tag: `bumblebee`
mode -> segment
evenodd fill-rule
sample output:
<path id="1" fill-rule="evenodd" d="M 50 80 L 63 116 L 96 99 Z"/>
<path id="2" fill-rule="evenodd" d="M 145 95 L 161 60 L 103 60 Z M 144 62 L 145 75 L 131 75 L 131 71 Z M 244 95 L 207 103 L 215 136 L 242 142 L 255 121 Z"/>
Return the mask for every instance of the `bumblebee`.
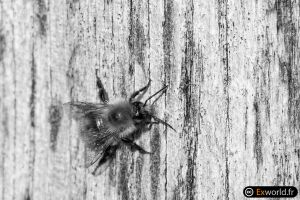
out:
<path id="1" fill-rule="evenodd" d="M 151 154 L 142 147 L 135 143 L 134 139 L 136 134 L 139 134 L 150 130 L 154 124 L 163 124 L 174 130 L 172 126 L 154 115 L 154 104 L 162 95 L 166 90 L 168 86 L 165 86 L 154 94 L 147 98 L 145 102 L 138 101 L 150 86 L 152 80 L 149 80 L 147 85 L 137 91 L 133 92 L 128 100 L 124 100 L 118 103 L 110 104 L 108 95 L 98 75 L 98 71 L 96 70 L 97 83 L 98 91 L 98 95 L 101 101 L 100 103 L 78 102 L 71 102 L 64 104 L 70 108 L 72 118 L 74 118 L 79 124 L 79 130 L 80 138 L 83 140 L 86 147 L 86 167 L 92 168 L 92 174 L 97 175 L 103 173 L 101 167 L 110 163 L 114 157 L 117 149 L 122 145 L 130 146 L 133 151 L 137 150 L 143 154 Z M 158 95 L 151 105 L 148 105 L 149 100 Z"/>

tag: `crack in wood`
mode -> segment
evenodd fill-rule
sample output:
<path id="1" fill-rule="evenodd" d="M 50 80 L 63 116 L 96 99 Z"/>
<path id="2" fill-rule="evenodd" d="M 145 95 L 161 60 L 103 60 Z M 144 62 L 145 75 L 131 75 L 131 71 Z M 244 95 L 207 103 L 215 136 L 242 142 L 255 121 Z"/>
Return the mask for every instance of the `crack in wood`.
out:
<path id="1" fill-rule="evenodd" d="M 186 145 L 188 153 L 187 154 L 187 168 L 185 181 L 186 199 L 192 200 L 196 198 L 196 190 L 195 192 L 196 184 L 196 168 L 197 148 L 195 148 L 198 144 L 198 132 L 192 132 L 192 127 L 196 118 L 192 117 L 197 115 L 197 106 L 193 100 L 193 94 L 192 90 L 194 71 L 195 46 L 194 35 L 194 5 L 193 0 L 190 1 L 188 1 L 185 16 L 185 26 L 186 30 L 184 36 L 185 34 L 185 40 L 184 57 L 182 62 L 181 73 L 181 83 L 180 83 L 184 97 L 185 106 L 184 109 L 184 128 L 186 132 L 185 135 L 188 136 L 186 140 L 187 144 Z"/>
<path id="2" fill-rule="evenodd" d="M 38 11 L 37 16 L 39 23 L 39 31 L 41 36 L 46 36 L 47 30 L 47 10 L 46 5 L 44 0 L 37 0 L 38 7 Z"/>
<path id="3" fill-rule="evenodd" d="M 6 38 L 4 34 L 3 35 L 3 31 L 0 27 L 0 62 L 3 60 L 6 47 Z"/>
<path id="4" fill-rule="evenodd" d="M 29 159 L 28 163 L 30 175 L 29 174 L 29 179 L 31 179 L 28 188 L 28 192 L 30 191 L 31 191 L 30 195 L 29 193 L 28 194 L 29 199 L 33 192 L 30 189 L 34 188 L 33 187 L 35 175 L 34 177 L 35 170 L 36 152 L 35 134 L 36 130 L 36 108 L 37 98 L 36 100 L 37 92 L 37 67 L 35 59 L 35 42 L 32 47 L 31 58 L 31 91 L 29 103 L 30 111 L 30 119 L 31 129 L 32 127 L 29 137 L 30 146 L 29 149 Z"/>
<path id="5" fill-rule="evenodd" d="M 173 21 L 174 13 L 174 1 L 172 0 L 164 0 L 164 20 L 162 25 L 163 27 L 163 55 L 164 73 L 165 83 L 170 81 L 171 69 L 173 67 L 173 63 L 174 45 L 174 36 L 175 32 L 174 27 L 174 19 Z M 164 176 L 165 177 L 164 192 L 166 194 L 168 193 L 168 161 L 167 163 L 168 157 L 168 156 L 167 152 L 164 159 L 165 163 Z M 165 135 L 166 145 L 168 144 L 167 135 Z M 167 194 L 166 196 L 165 194 L 165 199 L 167 199 Z M 165 97 L 165 104 L 167 103 Z"/>
<path id="6" fill-rule="evenodd" d="M 136 172 L 135 170 L 136 178 L 135 184 L 136 188 L 136 196 L 137 194 L 136 198 L 138 199 L 142 199 L 142 184 L 141 186 L 142 180 L 142 175 L 144 163 L 144 155 L 139 153 L 139 154 L 136 160 Z"/>
<path id="7" fill-rule="evenodd" d="M 118 195 L 121 195 L 122 199 L 123 200 L 128 200 L 130 196 L 129 184 L 129 180 L 128 180 L 130 175 L 128 171 L 129 163 L 129 161 L 128 152 L 126 152 L 122 151 L 120 157 L 120 166 L 118 180 Z"/>
<path id="8" fill-rule="evenodd" d="M 290 145 L 287 140 L 293 140 L 292 146 L 296 149 L 299 145 L 300 137 L 299 138 L 300 122 L 300 89 L 299 66 L 299 35 L 299 29 L 297 24 L 299 24 L 299 18 L 295 9 L 294 8 L 299 6 L 296 2 L 289 0 L 284 1 L 282 0 L 275 0 L 274 10 L 275 10 L 277 18 L 277 37 L 281 44 L 283 51 L 278 54 L 279 70 L 282 83 L 286 86 L 288 98 L 287 108 L 288 122 L 288 130 L 283 127 L 281 128 L 282 138 L 280 142 L 281 145 L 285 146 Z M 295 151 L 294 154 L 290 153 L 288 155 L 280 154 L 278 163 L 280 167 L 277 170 L 277 182 L 281 184 L 289 184 L 292 179 L 289 161 L 283 158 L 286 156 L 299 158 Z M 295 171 L 299 171 L 299 166 L 295 167 Z M 295 175 L 295 179 L 297 179 L 297 172 Z"/>
<path id="9" fill-rule="evenodd" d="M 254 105 L 253 105 L 255 113 L 255 126 L 254 143 L 254 155 L 256 159 L 257 171 L 258 172 L 263 162 L 262 144 L 262 140 L 261 125 L 261 116 L 260 118 L 261 113 L 258 102 L 259 102 L 258 95 L 256 95 L 254 101 Z"/>
<path id="10" fill-rule="evenodd" d="M 69 96 L 72 101 L 74 97 L 75 84 L 78 77 L 78 71 L 74 68 L 73 64 L 74 65 L 77 54 L 78 53 L 79 45 L 75 45 L 72 50 L 68 63 L 68 68 L 66 73 L 67 83 L 70 88 Z M 52 71 L 50 71 L 51 83 L 52 81 Z"/>
<path id="11" fill-rule="evenodd" d="M 33 47 L 32 51 L 31 72 L 31 91 L 29 107 L 30 107 L 30 119 L 31 127 L 34 128 L 35 128 L 35 115 L 36 97 L 36 73 L 37 67 L 36 67 L 34 51 L 34 47 Z"/>
<path id="12" fill-rule="evenodd" d="M 150 163 L 151 182 L 151 196 L 153 200 L 155 200 L 159 199 L 158 192 L 160 180 L 160 169 L 161 171 L 160 164 L 161 160 L 160 156 L 161 142 L 160 136 L 161 138 L 159 131 L 157 127 L 155 127 L 152 133 L 151 141 L 150 142 L 151 150 L 152 154 L 150 155 L 151 165 Z"/>
<path id="13" fill-rule="evenodd" d="M 6 84 L 3 84 L 2 87 L 2 99 L 0 99 L 0 103 L 5 105 L 1 107 L 2 119 L 1 121 L 3 133 L 2 132 L 1 149 L 1 161 L 0 165 L 1 171 L 1 178 L 2 186 L 4 186 L 7 180 L 6 177 L 6 171 L 5 164 L 7 152 L 6 151 L 6 146 L 9 138 L 9 117 L 8 108 L 7 108 L 2 100 L 6 98 Z M 6 193 L 6 187 L 1 187 L 1 195 L 4 199 L 4 197 Z M 6 68 L 4 65 L 3 70 L 3 74 L 1 74 L 1 78 L 4 80 L 6 73 Z"/>
<path id="14" fill-rule="evenodd" d="M 60 124 L 61 126 L 62 112 L 62 107 L 58 104 L 59 105 L 53 104 L 52 104 L 49 109 L 49 114 L 50 132 L 50 147 L 52 151 L 56 151 L 57 141 L 57 137 L 59 132 Z"/>
<path id="15" fill-rule="evenodd" d="M 25 192 L 24 199 L 25 200 L 32 200 L 31 196 L 29 192 L 29 191 L 28 187 Z"/>
<path id="16" fill-rule="evenodd" d="M 140 20 L 141 16 L 141 2 L 137 1 L 137 2 L 130 0 L 129 5 L 130 9 L 129 18 L 129 34 L 128 43 L 130 55 L 129 72 L 130 75 L 132 76 L 134 73 L 135 62 L 137 62 L 142 69 L 145 76 L 146 73 L 145 68 L 145 50 L 147 42 L 143 25 Z"/>
<path id="17" fill-rule="evenodd" d="M 224 188 L 225 192 L 225 200 L 229 200 L 229 187 L 230 189 L 229 175 L 230 171 L 229 170 L 229 163 L 228 159 L 229 155 L 228 151 L 228 142 L 231 129 L 230 114 L 230 103 L 229 88 L 231 80 L 230 74 L 229 57 L 229 49 L 228 32 L 229 28 L 228 15 L 228 1 L 226 0 L 222 0 L 218 1 L 218 15 L 219 37 L 219 42 L 221 53 L 222 51 L 221 58 L 221 62 L 224 67 L 224 72 L 225 72 L 223 80 L 224 87 L 223 88 L 225 96 L 226 106 L 226 114 L 225 112 L 226 118 L 225 116 L 226 122 L 226 128 L 224 136 L 224 145 L 225 167 L 225 181 L 224 179 L 225 184 Z"/>
<path id="18" fill-rule="evenodd" d="M 299 40 L 297 36 L 297 32 L 296 23 L 293 17 L 293 2 L 290 0 L 284 1 L 280 0 L 276 0 L 275 4 L 275 8 L 277 16 L 277 35 L 283 34 L 284 50 L 284 54 L 278 58 L 279 60 L 279 65 L 282 79 L 285 84 L 287 84 L 288 92 L 288 112 L 290 127 L 292 127 L 291 132 L 295 132 L 300 129 L 300 93 L 299 91 L 300 87 L 300 79 L 297 70 L 298 70 L 297 61 L 299 47 L 297 47 Z"/>

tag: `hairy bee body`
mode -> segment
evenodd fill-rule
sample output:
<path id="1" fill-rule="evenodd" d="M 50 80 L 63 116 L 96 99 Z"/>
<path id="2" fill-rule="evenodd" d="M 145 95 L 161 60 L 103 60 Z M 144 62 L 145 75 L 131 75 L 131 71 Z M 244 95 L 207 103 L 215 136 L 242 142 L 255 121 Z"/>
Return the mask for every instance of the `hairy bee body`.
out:
<path id="1" fill-rule="evenodd" d="M 81 137 L 85 140 L 89 147 L 93 148 L 93 147 L 98 145 L 98 141 L 101 140 L 105 141 L 105 139 L 111 138 L 115 139 L 119 139 L 130 136 L 132 134 L 140 127 L 134 122 L 132 113 L 133 109 L 131 105 L 127 102 L 122 102 L 115 104 L 97 104 L 81 102 L 75 102 L 70 104 L 73 108 L 72 116 L 79 121 L 80 125 L 80 129 Z"/>
<path id="2" fill-rule="evenodd" d="M 133 150 L 137 150 L 143 154 L 150 153 L 144 149 L 134 142 L 135 134 L 146 130 L 150 130 L 153 124 L 161 123 L 173 129 L 169 124 L 154 116 L 153 107 L 146 104 L 148 100 L 166 89 L 165 87 L 150 97 L 143 103 L 134 99 L 134 98 L 150 86 L 150 81 L 146 86 L 135 92 L 131 95 L 129 100 L 111 104 L 108 103 L 108 99 L 101 99 L 101 97 L 108 97 L 99 78 L 97 76 L 97 85 L 99 87 L 99 92 L 105 92 L 98 94 L 103 103 L 74 102 L 66 103 L 70 108 L 72 118 L 73 118 L 78 122 L 80 138 L 83 140 L 86 147 L 86 166 L 92 168 L 92 174 L 97 175 L 104 171 L 100 169 L 101 166 L 110 162 L 114 156 L 117 149 L 122 145 L 130 146 Z"/>

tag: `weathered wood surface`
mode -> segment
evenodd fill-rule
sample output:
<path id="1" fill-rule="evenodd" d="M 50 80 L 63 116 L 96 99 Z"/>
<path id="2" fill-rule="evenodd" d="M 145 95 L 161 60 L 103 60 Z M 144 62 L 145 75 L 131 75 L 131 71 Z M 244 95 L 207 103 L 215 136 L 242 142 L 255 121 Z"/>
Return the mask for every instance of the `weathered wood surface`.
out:
<path id="1" fill-rule="evenodd" d="M 248 185 L 292 185 L 299 188 L 300 144 L 300 43 L 300 4 L 298 0 L 238 1 L 183 0 L 179 1 L 120 0 L 88 1 L 75 0 L 63 1 L 5 1 L 0 1 L 0 139 L 0 199 L 6 200 L 63 199 L 193 199 L 243 199 L 243 188 Z M 84 147 L 74 132 L 74 123 L 67 120 L 60 111 L 60 104 L 73 100 L 97 102 L 94 69 L 100 69 L 102 79 L 112 99 L 119 97 L 126 99 L 131 92 L 147 83 L 148 77 L 153 80 L 150 92 L 157 91 L 164 83 L 171 86 L 158 105 L 159 115 L 177 128 L 176 133 L 162 126 L 157 126 L 137 140 L 147 149 L 153 151 L 154 155 L 143 155 L 126 150 L 118 153 L 116 160 L 103 175 L 95 177 L 88 173 L 84 167 Z"/>

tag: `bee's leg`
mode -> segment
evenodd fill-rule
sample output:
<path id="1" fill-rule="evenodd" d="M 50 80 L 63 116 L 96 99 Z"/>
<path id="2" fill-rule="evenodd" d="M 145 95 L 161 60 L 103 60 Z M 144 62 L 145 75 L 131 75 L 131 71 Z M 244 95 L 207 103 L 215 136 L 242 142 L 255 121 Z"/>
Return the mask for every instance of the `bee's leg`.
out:
<path id="1" fill-rule="evenodd" d="M 113 146 L 110 146 L 105 152 L 103 158 L 99 161 L 99 165 L 102 165 L 104 163 L 108 160 L 113 158 L 115 154 L 118 147 L 117 145 Z"/>
<path id="2" fill-rule="evenodd" d="M 168 86 L 166 84 L 165 86 L 155 93 L 149 97 L 148 98 L 144 103 L 144 107 L 146 105 L 149 100 L 158 94 L 161 93 L 157 99 L 155 99 L 155 101 L 151 104 L 153 104 L 162 96 L 162 92 L 163 94 L 167 89 Z"/>
<path id="3" fill-rule="evenodd" d="M 155 121 L 156 122 L 160 123 L 164 125 L 165 125 L 170 128 L 176 132 L 176 131 L 171 125 L 166 122 L 155 116 L 151 115 L 151 116 Z"/>
<path id="4" fill-rule="evenodd" d="M 151 82 L 151 79 L 149 79 L 149 80 L 146 86 L 145 86 L 137 91 L 136 91 L 132 94 L 131 95 L 129 99 L 129 102 L 133 102 L 133 99 L 142 92 L 146 91 L 149 87 Z"/>
<path id="5" fill-rule="evenodd" d="M 130 146 L 134 151 L 137 150 L 141 153 L 144 154 L 150 154 L 152 153 L 145 150 L 145 149 L 134 142 L 134 141 L 127 138 L 123 138 L 122 141 L 126 144 Z"/>
<path id="6" fill-rule="evenodd" d="M 118 147 L 117 145 L 115 146 L 111 146 L 105 151 L 103 156 L 99 161 L 96 168 L 93 170 L 92 174 L 94 175 L 98 175 L 102 173 L 109 165 L 112 161 L 115 156 L 116 151 Z"/>
<path id="7" fill-rule="evenodd" d="M 107 103 L 109 100 L 108 94 L 107 94 L 106 90 L 105 90 L 103 85 L 98 74 L 98 69 L 96 69 L 95 72 L 97 80 L 96 83 L 97 83 L 98 91 L 98 95 L 100 99 L 102 102 Z"/>

